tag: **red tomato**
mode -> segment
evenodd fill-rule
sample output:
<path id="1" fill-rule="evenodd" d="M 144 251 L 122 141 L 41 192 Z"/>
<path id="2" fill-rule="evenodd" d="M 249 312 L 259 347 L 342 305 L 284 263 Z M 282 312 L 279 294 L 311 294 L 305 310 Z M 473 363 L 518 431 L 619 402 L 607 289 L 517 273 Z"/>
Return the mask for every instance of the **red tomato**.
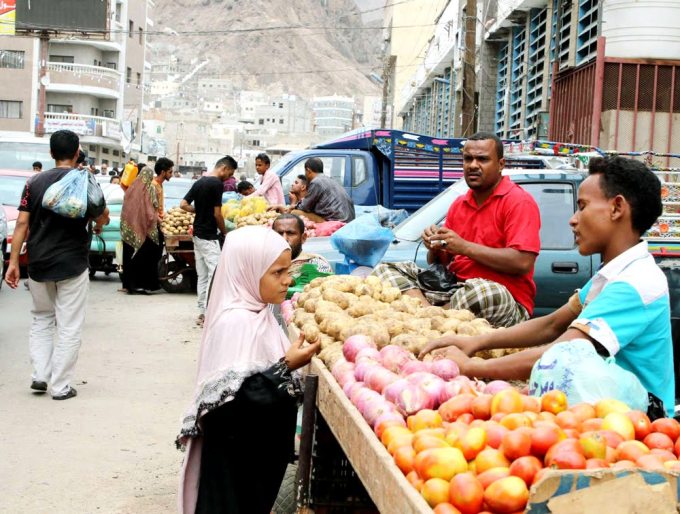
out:
<path id="1" fill-rule="evenodd" d="M 531 454 L 532 444 L 531 434 L 517 430 L 508 433 L 503 436 L 501 448 L 507 458 L 511 460 L 511 461 Z"/>
<path id="2" fill-rule="evenodd" d="M 433 510 L 434 514 L 462 514 L 460 510 L 459 510 L 449 503 L 439 503 Z"/>
<path id="3" fill-rule="evenodd" d="M 463 414 L 468 413 L 472 414 L 472 402 L 475 398 L 475 395 L 467 393 L 463 393 L 453 397 L 440 405 L 438 411 L 442 419 L 449 422 L 454 421 Z"/>
<path id="4" fill-rule="evenodd" d="M 494 511 L 501 514 L 512 513 L 523 510 L 526 506 L 528 500 L 529 492 L 526 484 L 520 477 L 510 476 L 498 480 L 492 483 L 484 492 L 484 500 L 489 507 Z"/>
<path id="5" fill-rule="evenodd" d="M 450 503 L 455 507 L 463 514 L 477 514 L 482 508 L 484 489 L 477 477 L 473 473 L 467 472 L 455 475 L 450 481 L 449 498 Z"/>
<path id="6" fill-rule="evenodd" d="M 532 454 L 540 458 L 544 457 L 545 455 L 552 446 L 564 439 L 564 435 L 560 428 L 555 425 L 549 426 L 539 426 L 534 429 L 531 435 L 531 450 Z"/>
<path id="7" fill-rule="evenodd" d="M 557 414 L 566 410 L 567 408 L 567 398 L 564 392 L 557 390 L 553 390 L 544 394 L 541 398 L 541 410 Z"/>
<path id="8" fill-rule="evenodd" d="M 489 487 L 492 483 L 500 479 L 510 476 L 509 467 L 496 467 L 483 472 L 478 474 L 477 477 L 480 482 L 485 489 Z"/>
<path id="9" fill-rule="evenodd" d="M 651 431 L 651 423 L 647 415 L 640 411 L 632 410 L 625 413 L 625 415 L 629 417 L 633 423 L 635 431 L 635 438 L 638 440 L 643 440 Z"/>
<path id="10" fill-rule="evenodd" d="M 510 475 L 522 478 L 529 487 L 533 484 L 535 478 L 538 473 L 543 467 L 542 463 L 539 459 L 532 455 L 528 455 L 519 458 L 512 463 L 509 469 Z"/>
<path id="11" fill-rule="evenodd" d="M 662 432 L 652 432 L 647 435 L 643 440 L 643 442 L 648 448 L 653 449 L 661 449 L 666 450 L 673 451 L 674 446 L 674 442 L 669 436 Z"/>
<path id="12" fill-rule="evenodd" d="M 680 435 L 680 423 L 672 418 L 662 418 L 656 420 L 651 423 L 652 432 L 660 432 L 664 433 L 669 436 L 674 443 Z"/>

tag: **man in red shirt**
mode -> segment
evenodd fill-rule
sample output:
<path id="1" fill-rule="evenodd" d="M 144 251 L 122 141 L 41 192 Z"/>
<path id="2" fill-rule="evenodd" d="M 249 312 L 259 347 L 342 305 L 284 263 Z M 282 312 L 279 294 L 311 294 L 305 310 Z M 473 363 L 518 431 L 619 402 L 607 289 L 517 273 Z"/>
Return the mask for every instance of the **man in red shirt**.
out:
<path id="1" fill-rule="evenodd" d="M 397 263 L 384 263 L 377 266 L 373 274 L 397 286 L 406 294 L 419 298 L 425 305 L 449 303 L 453 309 L 468 309 L 477 316 L 487 319 L 493 326 L 511 326 L 529 318 L 533 311 L 536 288 L 533 279 L 534 262 L 540 249 L 540 215 L 538 207 L 532 196 L 501 173 L 504 166 L 503 145 L 499 138 L 490 133 L 477 133 L 468 139 L 463 149 L 464 178 L 470 189 L 466 194 L 456 199 L 450 207 L 443 227 L 431 226 L 424 231 L 422 238 L 428 250 L 428 263 L 445 265 L 455 286 L 448 289 L 434 286 L 426 280 L 428 272 L 419 268 L 413 262 Z"/>

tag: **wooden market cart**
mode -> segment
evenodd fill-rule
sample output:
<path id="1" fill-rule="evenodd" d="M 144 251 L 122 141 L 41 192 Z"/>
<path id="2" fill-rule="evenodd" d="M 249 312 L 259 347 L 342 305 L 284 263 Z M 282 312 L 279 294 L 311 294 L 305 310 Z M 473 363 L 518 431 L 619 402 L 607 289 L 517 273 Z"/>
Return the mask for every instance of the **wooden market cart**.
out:
<path id="1" fill-rule="evenodd" d="M 298 513 L 338 513 L 342 512 L 365 513 L 374 512 L 408 514 L 423 514 L 433 512 L 420 494 L 414 489 L 394 463 L 392 458 L 357 410 L 351 403 L 322 361 L 314 357 L 309 367 L 305 382 L 305 392 L 298 469 L 296 481 Z M 334 462 L 328 463 L 328 454 L 334 453 L 332 447 L 335 442 L 341 451 L 332 456 Z"/>
<path id="2" fill-rule="evenodd" d="M 196 285 L 196 272 L 194 248 L 192 236 L 188 234 L 176 235 L 172 235 L 164 233 L 164 251 L 159 266 L 159 279 L 161 287 L 166 291 L 170 293 L 178 293 L 188 291 Z"/>

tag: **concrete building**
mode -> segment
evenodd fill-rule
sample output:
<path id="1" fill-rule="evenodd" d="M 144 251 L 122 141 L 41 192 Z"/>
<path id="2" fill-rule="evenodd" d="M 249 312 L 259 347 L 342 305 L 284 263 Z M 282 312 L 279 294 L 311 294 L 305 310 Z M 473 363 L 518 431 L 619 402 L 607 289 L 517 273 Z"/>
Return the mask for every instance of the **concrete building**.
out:
<path id="1" fill-rule="evenodd" d="M 127 161 L 125 152 L 135 154 L 141 150 L 142 107 L 144 87 L 146 32 L 152 21 L 147 17 L 150 1 L 116 0 L 111 2 L 110 13 L 111 33 L 104 39 L 55 38 L 50 40 L 47 52 L 47 78 L 43 81 L 46 91 L 45 120 L 45 137 L 57 130 L 67 128 L 79 134 L 84 147 L 92 159 L 98 164 L 106 162 L 111 166 L 119 166 Z M 36 136 L 39 94 L 39 39 L 35 37 L 1 36 L 0 41 L 0 136 L 31 140 Z"/>
<path id="2" fill-rule="evenodd" d="M 315 97 L 312 101 L 312 108 L 314 115 L 313 132 L 321 136 L 330 138 L 342 134 L 351 130 L 354 126 L 354 117 L 355 109 L 353 97 L 335 96 Z"/>
<path id="3" fill-rule="evenodd" d="M 653 149 L 659 152 L 680 152 L 680 131 L 672 129 L 680 117 L 680 85 L 677 57 L 680 53 L 680 2 L 613 0 L 579 0 L 572 2 L 557 0 L 492 0 L 479 3 L 476 57 L 476 129 L 494 132 L 504 138 L 539 138 L 584 145 L 596 145 L 621 151 L 639 151 Z M 452 0 L 440 12 L 437 23 L 428 34 L 429 42 L 422 63 L 405 82 L 395 106 L 405 129 L 443 137 L 460 136 L 461 60 L 464 38 L 462 24 L 465 2 Z"/>
<path id="4" fill-rule="evenodd" d="M 412 82 L 415 71 L 421 65 L 435 26 L 440 15 L 450 0 L 412 0 L 407 2 L 386 2 L 384 13 L 384 26 L 386 27 L 384 35 L 385 69 L 388 75 L 389 101 L 397 111 L 405 102 L 403 95 L 404 88 Z M 401 128 L 402 120 L 399 116 L 394 119 L 387 119 L 387 127 Z"/>

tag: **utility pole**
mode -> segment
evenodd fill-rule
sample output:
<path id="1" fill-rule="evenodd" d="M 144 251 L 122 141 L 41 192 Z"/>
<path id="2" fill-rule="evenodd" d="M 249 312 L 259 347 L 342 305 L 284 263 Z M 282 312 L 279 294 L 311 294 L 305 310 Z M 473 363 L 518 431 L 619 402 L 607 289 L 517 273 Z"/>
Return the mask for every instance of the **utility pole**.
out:
<path id="1" fill-rule="evenodd" d="M 39 44 L 39 91 L 37 115 L 38 118 L 35 132 L 37 137 L 43 137 L 45 134 L 45 122 L 46 100 L 46 87 L 48 79 L 47 72 L 47 66 L 49 42 L 49 36 L 48 32 L 44 31 L 40 33 Z"/>
<path id="2" fill-rule="evenodd" d="M 465 17 L 465 46 L 463 62 L 462 107 L 462 136 L 467 137 L 473 135 L 475 128 L 475 99 L 476 83 L 475 66 L 477 15 L 477 4 L 476 0 L 466 0 Z"/>
<path id="3" fill-rule="evenodd" d="M 394 73 L 394 69 L 396 61 L 396 56 L 392 55 L 385 57 L 385 63 L 383 75 L 383 89 L 382 94 L 381 117 L 381 128 L 391 128 L 392 123 L 391 119 L 388 127 L 387 118 L 387 114 L 389 102 L 392 97 L 391 93 L 392 85 L 392 78 Z"/>

